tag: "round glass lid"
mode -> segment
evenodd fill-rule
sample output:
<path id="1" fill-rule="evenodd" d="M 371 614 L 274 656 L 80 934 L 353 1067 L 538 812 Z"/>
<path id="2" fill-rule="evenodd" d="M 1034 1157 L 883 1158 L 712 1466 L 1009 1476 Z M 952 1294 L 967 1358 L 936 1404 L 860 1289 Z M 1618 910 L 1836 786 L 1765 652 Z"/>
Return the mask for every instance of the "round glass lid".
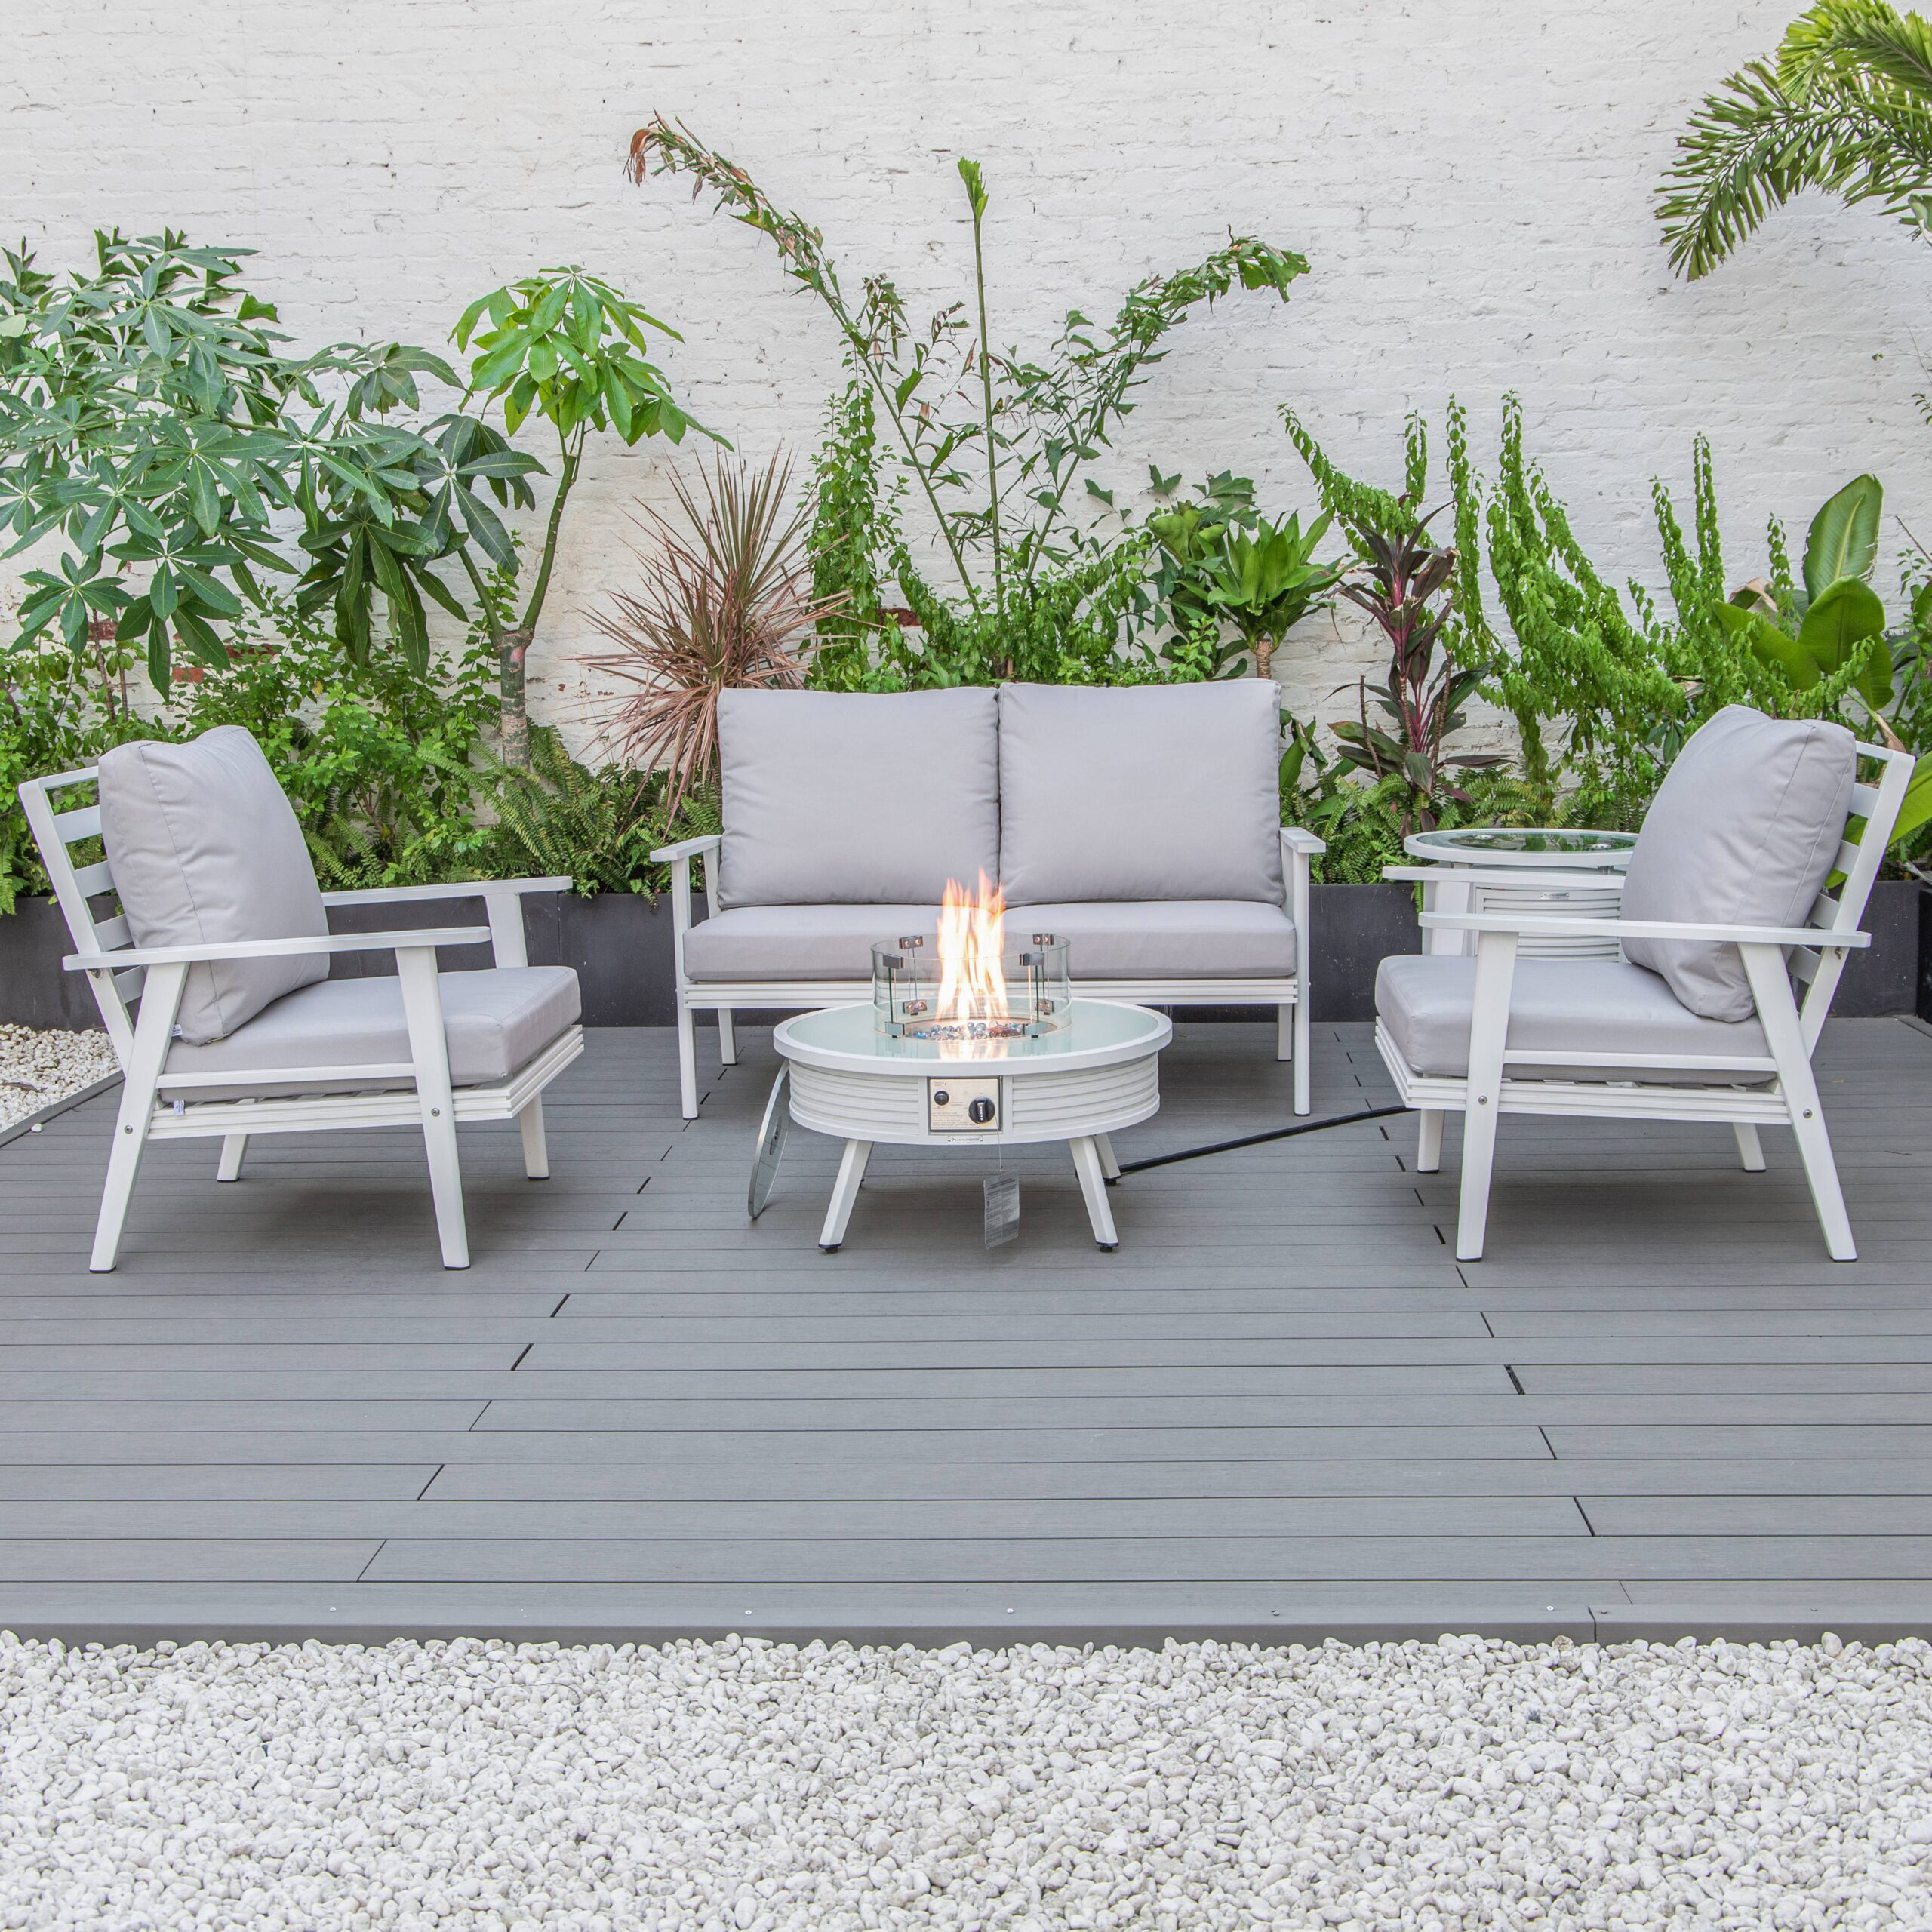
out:
<path id="1" fill-rule="evenodd" d="M 1023 1064 L 1051 1061 L 1074 1054 L 1128 1047 L 1143 1041 L 1151 1043 L 1162 1035 L 1168 1025 L 1162 1016 L 1140 1007 L 1075 998 L 1067 1009 L 1066 1024 L 1037 1035 L 982 1038 L 935 1039 L 898 1035 L 880 1031 L 870 1002 L 825 1009 L 785 1023 L 786 1037 L 806 1049 L 909 1064 L 939 1065 L 965 1061 Z"/>
<path id="2" fill-rule="evenodd" d="M 1404 841 L 1405 849 L 1412 857 L 1461 862 L 1475 859 L 1506 864 L 1565 863 L 1595 868 L 1620 868 L 1626 864 L 1637 839 L 1635 833 L 1583 829 L 1499 826 L 1475 827 L 1414 834 Z"/>

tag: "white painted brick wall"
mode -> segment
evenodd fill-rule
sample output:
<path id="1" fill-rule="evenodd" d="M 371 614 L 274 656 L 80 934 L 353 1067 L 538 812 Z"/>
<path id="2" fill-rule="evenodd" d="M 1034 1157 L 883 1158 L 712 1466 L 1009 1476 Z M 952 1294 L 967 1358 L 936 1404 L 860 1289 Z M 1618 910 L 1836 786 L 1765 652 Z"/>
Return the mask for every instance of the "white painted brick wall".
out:
<path id="1" fill-rule="evenodd" d="M 262 251 L 255 279 L 306 342 L 356 333 L 438 343 L 467 298 L 531 266 L 570 260 L 594 267 L 685 330 L 669 364 L 690 406 L 753 455 L 784 442 L 804 462 L 838 357 L 830 326 L 779 274 L 768 244 L 692 205 L 675 180 L 632 188 L 620 173 L 629 134 L 655 109 L 679 116 L 820 226 L 848 275 L 891 269 L 916 309 L 965 294 L 969 235 L 953 158 L 978 157 L 995 197 L 988 227 L 996 335 L 1037 344 L 1070 303 L 1103 314 L 1138 275 L 1195 260 L 1233 226 L 1303 250 L 1314 265 L 1288 308 L 1247 294 L 1181 333 L 1131 426 L 1119 472 L 1246 470 L 1283 510 L 1312 494 L 1275 412 L 1293 400 L 1346 465 L 1386 481 L 1398 475 L 1403 414 L 1460 395 L 1487 451 L 1505 389 L 1524 395 L 1534 446 L 1607 571 L 1656 577 L 1647 483 L 1658 472 L 1686 488 L 1693 431 L 1714 441 L 1734 575 L 1755 574 L 1768 512 L 1797 522 L 1849 475 L 1875 468 L 1897 511 L 1932 538 L 1916 328 L 1932 291 L 1932 253 L 1877 217 L 1814 198 L 1782 214 L 1734 263 L 1695 287 L 1669 278 L 1650 200 L 1684 115 L 1707 84 L 1775 42 L 1796 0 L 1549 0 L 1535 10 L 1481 0 L 1394 0 L 1381 6 L 1201 0 L 1180 10 L 1114 0 L 343 0 L 306 7 L 222 0 L 78 0 L 16 10 L 0 70 L 0 219 L 59 264 L 80 260 L 97 224 L 144 233 L 165 223 Z M 595 449 L 578 499 L 533 683 L 537 709 L 584 734 L 589 715 L 571 661 L 589 641 L 582 612 L 624 576 L 630 506 L 661 500 L 667 450 Z M 1319 618 L 1284 654 L 1292 701 L 1334 712 L 1359 656 Z"/>

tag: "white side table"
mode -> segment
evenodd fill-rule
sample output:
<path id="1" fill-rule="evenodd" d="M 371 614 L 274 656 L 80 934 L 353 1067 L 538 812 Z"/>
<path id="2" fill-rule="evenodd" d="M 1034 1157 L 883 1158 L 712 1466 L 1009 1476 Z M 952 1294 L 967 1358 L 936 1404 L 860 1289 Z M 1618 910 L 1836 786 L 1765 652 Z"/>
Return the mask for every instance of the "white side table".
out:
<path id="1" fill-rule="evenodd" d="M 1158 1109 L 1158 1054 L 1171 1038 L 1171 1023 L 1159 1013 L 1121 1003 L 1075 999 L 1066 1026 L 1031 1038 L 943 1042 L 897 1037 L 877 1031 L 872 1004 L 824 1009 L 787 1020 L 774 1029 L 774 1045 L 786 1063 L 768 1109 L 749 1206 L 755 1218 L 768 1188 L 787 1122 L 844 1140 L 844 1150 L 819 1244 L 828 1253 L 839 1247 L 874 1144 L 982 1147 L 1064 1141 L 1069 1145 L 1097 1245 L 1109 1250 L 1118 1245 L 1105 1185 L 1118 1173 L 1108 1137 L 1151 1117 Z"/>
<path id="2" fill-rule="evenodd" d="M 1427 872 L 1404 870 L 1392 875 L 1420 881 L 1424 887 L 1425 909 L 1454 915 L 1486 911 L 1614 919 L 1620 907 L 1621 888 L 1604 878 L 1626 871 L 1637 835 L 1626 832 L 1556 828 L 1475 827 L 1412 834 L 1404 841 L 1406 853 L 1428 866 Z M 1524 937 L 1519 943 L 1519 956 L 1579 958 L 1617 957 L 1617 940 Z M 1472 935 L 1435 928 L 1424 935 L 1424 951 L 1462 954 L 1472 948 Z"/>

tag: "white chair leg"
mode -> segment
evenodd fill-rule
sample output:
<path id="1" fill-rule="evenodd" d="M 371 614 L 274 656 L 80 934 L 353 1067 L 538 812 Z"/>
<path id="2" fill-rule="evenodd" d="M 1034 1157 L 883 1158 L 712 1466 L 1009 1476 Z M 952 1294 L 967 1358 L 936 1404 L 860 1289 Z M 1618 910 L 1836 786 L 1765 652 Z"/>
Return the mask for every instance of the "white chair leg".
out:
<path id="1" fill-rule="evenodd" d="M 1294 1042 L 1293 1111 L 1297 1115 L 1306 1115 L 1311 1111 L 1312 1023 L 1307 1000 L 1300 998 L 1293 1006 L 1291 1024 Z"/>
<path id="2" fill-rule="evenodd" d="M 1734 1123 L 1734 1131 L 1742 1166 L 1744 1171 L 1754 1173 L 1766 1171 L 1766 1164 L 1758 1130 L 1755 1125 L 1746 1123 Z"/>
<path id="3" fill-rule="evenodd" d="M 1100 1247 L 1110 1251 L 1118 1247 L 1118 1236 L 1106 1193 L 1101 1160 L 1093 1137 L 1079 1137 L 1068 1143 L 1088 1214 L 1094 1240 Z"/>
<path id="4" fill-rule="evenodd" d="M 691 1010 L 680 1001 L 678 1015 L 677 1028 L 681 1115 L 686 1121 L 697 1118 L 698 1110 L 695 1063 L 694 1017 Z"/>
<path id="5" fill-rule="evenodd" d="M 1294 1048 L 1294 1009 L 1292 1004 L 1284 1004 L 1277 1007 L 1277 1032 L 1276 1057 L 1278 1062 L 1287 1062 L 1296 1057 Z"/>
<path id="6" fill-rule="evenodd" d="M 1511 995 L 1518 943 L 1514 934 L 1486 932 L 1478 934 L 1466 1096 L 1456 1256 L 1459 1260 L 1479 1260 L 1484 1251 Z"/>
<path id="7" fill-rule="evenodd" d="M 398 969 L 413 1060 L 441 1255 L 446 1269 L 463 1269 L 469 1263 L 454 1106 L 441 998 L 432 948 L 407 948 L 397 950 Z"/>
<path id="8" fill-rule="evenodd" d="M 822 1230 L 820 1246 L 826 1252 L 834 1251 L 842 1244 L 854 1202 L 862 1183 L 872 1149 L 871 1143 L 854 1140 L 845 1143 L 836 1181 Z"/>
<path id="9" fill-rule="evenodd" d="M 111 1272 L 115 1266 L 119 1239 L 143 1152 L 159 1077 L 165 1058 L 187 971 L 185 964 L 149 968 L 128 1059 L 89 1267 L 91 1272 Z"/>
<path id="10" fill-rule="evenodd" d="M 1110 1182 L 1118 1179 L 1121 1171 L 1111 1144 L 1110 1136 L 1097 1134 L 1092 1137 L 1100 1159 L 1103 1178 Z"/>
<path id="11" fill-rule="evenodd" d="M 248 1137 L 245 1134 L 233 1134 L 223 1137 L 217 1176 L 218 1183 L 235 1182 L 241 1177 Z"/>
<path id="12" fill-rule="evenodd" d="M 531 1100 L 518 1115 L 527 1178 L 533 1180 L 548 1178 L 550 1172 L 547 1152 L 547 1140 L 541 1096 Z"/>
<path id="13" fill-rule="evenodd" d="M 719 1008 L 717 1012 L 721 1065 L 725 1067 L 735 1066 L 737 1063 L 734 1017 L 731 1008 Z"/>
<path id="14" fill-rule="evenodd" d="M 1444 1110 L 1425 1109 L 1419 1111 L 1417 1171 L 1423 1173 L 1435 1173 L 1440 1170 L 1444 1119 Z"/>
<path id="15" fill-rule="evenodd" d="M 1778 1070 L 1778 1083 L 1786 1102 L 1829 1254 L 1834 1260 L 1856 1260 L 1856 1248 L 1815 1081 L 1782 952 L 1776 947 L 1746 944 L 1739 948 L 1756 1004 L 1761 1025 Z"/>

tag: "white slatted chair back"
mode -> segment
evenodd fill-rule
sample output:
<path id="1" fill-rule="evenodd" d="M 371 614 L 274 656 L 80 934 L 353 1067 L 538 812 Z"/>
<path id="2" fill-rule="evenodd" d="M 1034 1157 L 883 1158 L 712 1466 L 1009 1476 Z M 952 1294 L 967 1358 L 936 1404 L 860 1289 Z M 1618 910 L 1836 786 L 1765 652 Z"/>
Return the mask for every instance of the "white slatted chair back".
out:
<path id="1" fill-rule="evenodd" d="M 101 836 L 101 814 L 98 803 L 57 810 L 56 795 L 94 784 L 98 774 L 91 768 L 26 781 L 19 787 L 19 796 L 77 953 L 107 953 L 132 949 L 131 934 L 116 896 L 111 909 L 97 914 L 94 903 L 116 893 L 110 864 L 106 858 L 76 868 L 72 848 Z M 91 971 L 87 974 L 116 1057 L 125 1071 L 132 1043 L 133 1020 L 130 1010 L 139 1000 L 145 975 L 139 967 L 118 971 Z"/>
<path id="2" fill-rule="evenodd" d="M 1851 814 L 1834 861 L 1832 875 L 1814 902 L 1804 924 L 1819 931 L 1845 933 L 1859 931 L 1915 769 L 1912 753 L 1860 741 L 1856 747 L 1862 771 L 1876 764 L 1875 784 L 1861 775 L 1854 789 Z M 1815 1050 L 1849 955 L 1844 948 L 1795 948 L 1789 961 L 1792 976 L 1804 989 L 1800 1004 L 1800 1023 L 1807 1053 Z"/>

